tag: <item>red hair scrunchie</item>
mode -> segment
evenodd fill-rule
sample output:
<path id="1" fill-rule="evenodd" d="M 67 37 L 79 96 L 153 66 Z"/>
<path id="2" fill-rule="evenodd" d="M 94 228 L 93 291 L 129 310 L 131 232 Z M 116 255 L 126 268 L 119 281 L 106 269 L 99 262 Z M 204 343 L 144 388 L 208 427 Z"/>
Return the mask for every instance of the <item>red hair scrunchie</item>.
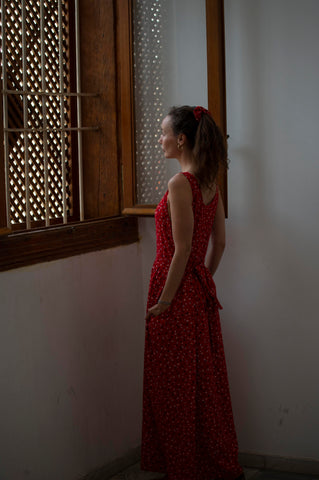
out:
<path id="1" fill-rule="evenodd" d="M 198 121 L 199 122 L 202 116 L 202 114 L 206 114 L 211 115 L 209 111 L 206 109 L 200 106 L 196 106 L 193 111 L 196 121 Z"/>

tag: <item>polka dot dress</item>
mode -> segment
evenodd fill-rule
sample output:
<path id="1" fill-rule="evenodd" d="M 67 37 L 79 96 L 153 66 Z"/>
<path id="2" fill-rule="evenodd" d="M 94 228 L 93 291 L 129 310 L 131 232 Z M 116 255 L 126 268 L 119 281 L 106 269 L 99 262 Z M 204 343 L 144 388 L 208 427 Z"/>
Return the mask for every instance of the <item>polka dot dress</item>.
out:
<path id="1" fill-rule="evenodd" d="M 191 254 L 180 286 L 170 307 L 162 314 L 147 321 L 145 344 L 143 408 L 142 450 L 141 469 L 150 471 L 166 473 L 169 480 L 211 480 L 218 479 L 233 480 L 243 473 L 238 461 L 238 448 L 233 418 L 219 317 L 220 304 L 217 299 L 215 285 L 211 275 L 204 263 L 207 248 L 218 201 L 218 189 L 212 202 L 205 206 L 198 182 L 192 174 L 185 172 L 185 176 L 189 180 L 193 194 L 194 229 Z M 148 303 L 148 308 L 156 304 L 163 288 L 174 251 L 174 245 L 168 209 L 166 192 L 155 212 L 157 244 L 157 252 L 151 275 Z"/>

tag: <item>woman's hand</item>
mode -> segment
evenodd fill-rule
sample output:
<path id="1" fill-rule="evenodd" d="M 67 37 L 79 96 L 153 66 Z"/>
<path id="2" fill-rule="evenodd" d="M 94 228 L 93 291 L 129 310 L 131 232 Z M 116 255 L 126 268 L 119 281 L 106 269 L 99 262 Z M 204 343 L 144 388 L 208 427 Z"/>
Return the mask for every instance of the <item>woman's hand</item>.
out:
<path id="1" fill-rule="evenodd" d="M 148 320 L 151 316 L 155 316 L 155 317 L 166 311 L 169 307 L 170 306 L 169 304 L 157 303 L 147 311 L 146 318 L 144 319 Z"/>

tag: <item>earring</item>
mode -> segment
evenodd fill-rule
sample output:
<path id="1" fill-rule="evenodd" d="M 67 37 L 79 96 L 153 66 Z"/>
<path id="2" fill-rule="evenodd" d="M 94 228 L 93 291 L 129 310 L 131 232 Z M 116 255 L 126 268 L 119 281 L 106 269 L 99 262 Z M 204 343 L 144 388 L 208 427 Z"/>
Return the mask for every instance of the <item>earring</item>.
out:
<path id="1" fill-rule="evenodd" d="M 181 150 L 183 149 L 183 145 L 179 143 L 177 143 L 177 147 L 180 151 Z"/>

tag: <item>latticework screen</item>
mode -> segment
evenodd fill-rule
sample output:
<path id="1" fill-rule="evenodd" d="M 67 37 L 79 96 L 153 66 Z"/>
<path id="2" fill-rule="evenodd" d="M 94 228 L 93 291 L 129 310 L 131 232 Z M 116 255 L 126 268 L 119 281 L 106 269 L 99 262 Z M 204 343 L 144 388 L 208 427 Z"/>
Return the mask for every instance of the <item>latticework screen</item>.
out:
<path id="1" fill-rule="evenodd" d="M 167 186 L 167 178 L 166 165 L 161 147 L 158 142 L 161 130 L 161 122 L 166 113 L 167 103 L 165 99 L 165 88 L 166 56 L 165 45 L 166 33 L 167 0 L 135 0 L 133 4 L 134 59 L 134 80 L 136 139 L 136 166 L 137 188 L 137 200 L 139 204 L 157 204 L 161 198 Z"/>
<path id="2" fill-rule="evenodd" d="M 70 91 L 69 15 L 67 0 L 23 0 L 1 0 L 2 77 L 4 98 L 4 125 L 7 184 L 8 211 L 11 226 L 24 223 L 29 229 L 32 222 L 45 221 L 47 226 L 52 219 L 68 218 L 73 212 L 71 145 L 70 131 L 71 121 L 71 108 L 70 97 L 62 94 Z"/>

